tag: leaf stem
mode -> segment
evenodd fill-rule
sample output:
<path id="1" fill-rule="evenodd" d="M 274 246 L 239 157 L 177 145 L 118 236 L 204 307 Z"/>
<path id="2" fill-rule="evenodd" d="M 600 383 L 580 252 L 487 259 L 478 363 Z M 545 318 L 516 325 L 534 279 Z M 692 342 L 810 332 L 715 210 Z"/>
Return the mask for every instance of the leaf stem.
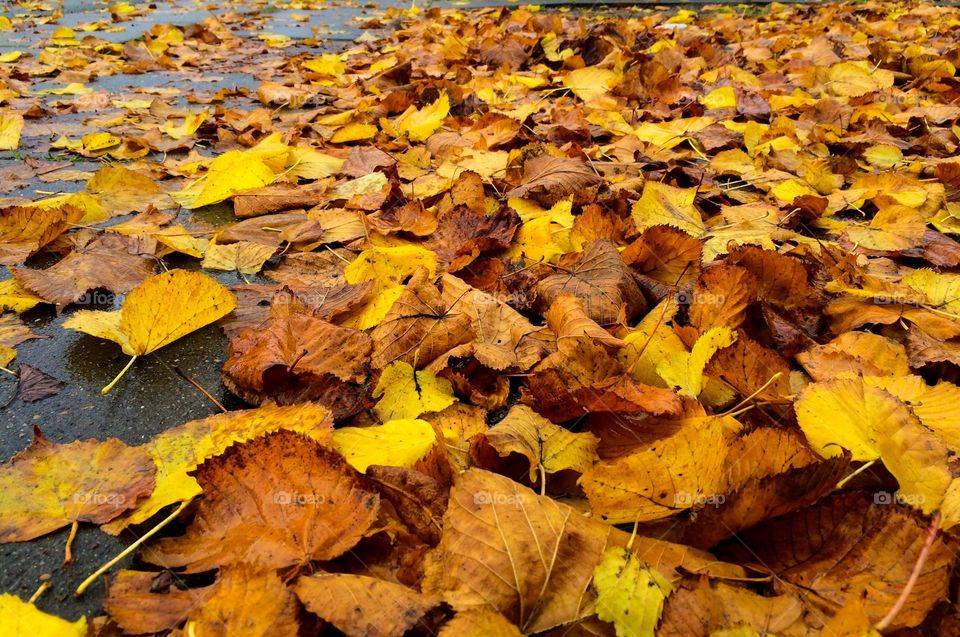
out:
<path id="1" fill-rule="evenodd" d="M 63 565 L 66 566 L 72 562 L 72 546 L 78 530 L 79 523 L 76 519 L 72 523 L 69 535 L 66 542 L 65 551 L 65 555 Z"/>
<path id="2" fill-rule="evenodd" d="M 121 378 L 132 366 L 135 361 L 138 357 L 137 355 L 134 355 L 116 377 L 106 386 L 101 390 L 101 395 L 106 395 L 117 383 Z"/>
<path id="3" fill-rule="evenodd" d="M 541 484 L 540 495 L 545 497 L 546 493 L 546 473 L 544 465 L 542 463 L 538 463 L 540 472 Z"/>
<path id="4" fill-rule="evenodd" d="M 51 581 L 44 581 L 28 600 L 28 603 L 33 604 L 42 596 L 42 594 L 52 587 Z"/>
<path id="5" fill-rule="evenodd" d="M 889 627 L 905 604 L 918 580 L 940 526 L 941 517 L 939 511 L 934 517 L 929 528 L 927 536 L 910 576 L 894 605 L 890 610 L 873 628 L 879 632 L 883 631 Z"/>
<path id="6" fill-rule="evenodd" d="M 186 507 L 191 500 L 185 500 L 169 515 L 146 533 L 117 555 L 99 568 L 82 582 L 76 589 L 75 594 L 78 597 L 82 596 L 86 589 L 100 576 L 105 573 L 116 564 L 134 551 L 148 539 L 158 532 L 177 517 Z"/>
<path id="7" fill-rule="evenodd" d="M 836 484 L 835 489 L 841 489 L 851 480 L 864 471 L 870 468 L 874 464 L 876 463 L 876 460 L 871 460 L 863 465 L 847 476 L 842 479 Z"/>

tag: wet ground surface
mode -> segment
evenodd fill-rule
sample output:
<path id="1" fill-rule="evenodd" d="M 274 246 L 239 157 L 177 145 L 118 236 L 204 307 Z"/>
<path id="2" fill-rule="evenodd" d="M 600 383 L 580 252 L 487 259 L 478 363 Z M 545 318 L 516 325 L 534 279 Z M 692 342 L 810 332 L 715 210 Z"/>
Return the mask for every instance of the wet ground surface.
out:
<path id="1" fill-rule="evenodd" d="M 60 394 L 32 404 L 14 400 L 0 408 L 0 460 L 5 461 L 29 444 L 34 427 L 40 427 L 46 437 L 59 442 L 116 437 L 129 444 L 140 444 L 164 429 L 219 411 L 209 399 L 176 373 L 177 369 L 201 385 L 230 410 L 244 406 L 223 388 L 219 375 L 226 351 L 226 340 L 216 326 L 209 326 L 139 360 L 110 394 L 101 397 L 100 391 L 128 361 L 116 344 L 62 328 L 66 315 L 57 315 L 48 305 L 22 314 L 22 319 L 41 337 L 18 345 L 17 363 L 28 364 L 67 383 Z M 66 567 L 61 566 L 68 529 L 25 543 L 0 545 L 0 590 L 28 599 L 46 577 L 54 584 L 38 601 L 39 608 L 69 619 L 98 615 L 105 586 L 96 584 L 79 600 L 71 592 L 90 572 L 128 545 L 131 538 L 113 538 L 88 525 L 82 526 L 73 547 L 74 562 Z M 270 12 L 269 33 L 295 39 L 316 38 L 316 44 L 295 43 L 296 49 L 320 52 L 338 49 L 363 33 L 358 25 L 392 4 L 299 3 L 296 9 L 275 8 L 264 3 L 157 2 L 153 11 L 112 25 L 122 30 L 96 30 L 95 36 L 118 44 L 135 38 L 156 24 L 190 25 L 221 12 Z M 224 87 L 256 88 L 260 81 L 250 74 L 230 73 L 197 77 L 185 83 L 181 75 L 154 72 L 98 78 L 90 88 L 120 93 L 140 87 L 178 88 L 181 93 L 170 97 L 172 104 L 183 104 L 188 92 L 213 93 Z M 50 150 L 50 142 L 61 134 L 80 131 L 90 112 L 47 118 L 25 129 L 20 151 L 0 153 L 0 168 L 30 158 L 49 161 L 65 159 Z M 0 33 L 0 54 L 13 50 L 33 50 L 58 27 L 66 26 L 81 30 L 86 23 L 105 18 L 103 2 L 67 1 L 61 19 L 26 31 Z M 53 194 L 82 190 L 84 180 L 43 183 L 35 181 L 6 187 L 0 198 L 34 200 Z M 0 373 L 0 405 L 6 404 L 16 391 L 15 378 Z M 85 309 L 118 309 L 120 300 L 95 294 Z M 223 207 L 198 212 L 214 225 L 233 216 Z M 101 165 L 94 161 L 80 161 L 73 164 L 75 170 L 93 172 Z M 238 277 L 230 273 L 216 276 L 225 286 L 241 283 Z M 23 9 L 9 9 L 9 3 L 0 3 L 0 11 L 14 16 Z M 190 267 L 189 260 L 170 259 L 169 266 Z M 600 3 L 578 3 L 575 10 L 599 7 Z M 41 83 L 38 88 L 57 88 L 62 82 Z M 35 260 L 27 265 L 41 268 L 52 263 Z M 48 95 L 48 105 L 62 98 Z M 254 38 L 259 33 L 238 31 Z M 213 13 L 201 7 L 218 6 Z M 3 268 L 0 279 L 10 277 Z M 117 568 L 131 565 L 129 558 Z"/>
<path id="2" fill-rule="evenodd" d="M 29 444 L 34 426 L 40 427 L 46 437 L 59 442 L 116 437 L 129 444 L 141 444 L 160 431 L 220 411 L 209 399 L 176 373 L 176 368 L 201 385 L 229 410 L 245 406 L 222 387 L 219 372 L 226 354 L 226 340 L 216 326 L 206 327 L 146 357 L 142 357 L 106 397 L 99 392 L 128 361 L 116 344 L 62 328 L 67 315 L 58 315 L 48 306 L 41 306 L 20 316 L 41 337 L 18 345 L 16 362 L 31 365 L 67 383 L 58 395 L 30 404 L 16 399 L 0 409 L 0 460 L 5 461 Z M 38 608 L 69 619 L 99 615 L 105 587 L 98 582 L 80 600 L 72 592 L 89 574 L 128 545 L 132 537 L 113 538 L 91 525 L 82 525 L 73 546 L 74 562 L 65 568 L 62 564 L 68 528 L 29 542 L 0 545 L 0 592 L 9 592 L 27 600 L 47 577 L 54 585 L 38 600 Z M 317 9 L 279 9 L 263 6 L 260 10 L 270 13 L 269 32 L 296 39 L 317 38 L 316 46 L 296 45 L 304 50 L 334 51 L 362 33 L 355 18 L 368 19 L 390 3 L 348 5 L 340 3 Z M 213 93 L 226 86 L 255 89 L 260 81 L 248 74 L 230 73 L 194 79 L 187 84 L 174 73 L 105 76 L 90 84 L 91 88 L 116 92 L 139 87 L 174 87 L 183 91 L 171 103 L 183 102 L 189 90 Z M 222 11 L 258 11 L 255 4 L 221 3 L 214 13 L 199 8 L 210 3 L 162 2 L 144 16 L 117 23 L 123 30 L 94 32 L 98 38 L 120 43 L 136 38 L 156 24 L 191 25 Z M 83 24 L 104 18 L 103 3 L 67 0 L 62 19 L 27 32 L 0 32 L 0 52 L 33 49 L 59 26 L 81 29 Z M 49 118 L 25 133 L 19 152 L 0 152 L 0 168 L 31 158 L 43 160 L 62 159 L 49 151 L 50 140 L 91 116 L 90 112 Z M 81 191 L 84 180 L 43 183 L 32 181 L 0 193 L 0 197 L 36 200 L 53 193 Z M 106 294 L 93 294 L 84 309 L 118 310 L 120 301 Z M 16 379 L 0 372 L 0 405 L 6 404 L 16 391 Z M 198 211 L 206 220 L 214 223 L 232 217 L 227 209 Z M 92 172 L 101 167 L 96 161 L 79 161 L 71 168 Z M 236 275 L 209 273 L 228 286 L 242 282 Z M 196 260 L 186 259 L 180 264 L 173 257 L 168 266 L 196 268 Z M 8 3 L 0 3 L 0 14 L 17 15 Z M 63 82 L 40 83 L 40 89 L 62 86 Z M 51 264 L 35 259 L 27 265 L 41 267 Z M 116 568 L 132 565 L 130 557 Z M 10 276 L 3 267 L 0 280 Z M 48 96 L 47 103 L 63 98 Z"/>

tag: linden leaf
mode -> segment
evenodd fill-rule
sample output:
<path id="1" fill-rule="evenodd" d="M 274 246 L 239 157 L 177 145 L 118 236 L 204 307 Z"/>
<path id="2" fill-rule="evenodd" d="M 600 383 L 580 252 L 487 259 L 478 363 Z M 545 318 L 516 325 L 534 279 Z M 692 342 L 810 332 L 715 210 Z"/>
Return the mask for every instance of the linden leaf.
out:
<path id="1" fill-rule="evenodd" d="M 59 236 L 73 224 L 78 222 L 83 216 L 83 212 L 70 204 L 48 208 L 40 207 L 9 207 L 0 209 L 0 265 L 12 265 L 22 262 Z"/>
<path id="2" fill-rule="evenodd" d="M 256 409 L 231 411 L 188 422 L 164 431 L 140 447 L 153 459 L 157 467 L 156 486 L 147 498 L 138 501 L 135 508 L 119 518 L 103 526 L 102 530 L 115 535 L 128 526 L 143 523 L 166 506 L 191 499 L 201 494 L 202 490 L 196 479 L 188 473 L 208 459 L 221 454 L 233 444 L 254 439 L 283 428 L 301 433 L 322 444 L 330 443 L 333 419 L 329 410 L 313 403 L 282 407 L 267 405 Z"/>
<path id="3" fill-rule="evenodd" d="M 683 189 L 652 181 L 645 184 L 641 197 L 632 207 L 632 217 L 638 230 L 642 231 L 655 226 L 662 225 L 673 226 L 695 237 L 699 237 L 705 233 L 705 227 L 700 213 L 693 204 L 697 194 L 697 188 Z"/>
<path id="4" fill-rule="evenodd" d="M 247 637 L 289 637 L 298 633 L 297 604 L 293 592 L 274 571 L 260 572 L 252 566 L 242 563 L 221 569 L 216 583 L 202 601 L 191 611 L 184 628 L 184 634 L 200 636 L 211 635 L 243 635 Z"/>
<path id="5" fill-rule="evenodd" d="M 376 635 L 386 637 L 400 637 L 416 625 L 429 610 L 440 603 L 440 598 L 421 594 L 401 584 L 361 575 L 334 573 L 320 573 L 314 575 L 301 577 L 293 587 L 297 596 L 310 611 L 349 635 Z"/>
<path id="6" fill-rule="evenodd" d="M 413 142 L 424 141 L 437 131 L 450 111 L 450 102 L 446 91 L 441 91 L 439 97 L 431 104 L 420 109 L 411 106 L 392 122 L 392 127 L 399 133 L 395 136 L 407 136 L 409 140 Z"/>
<path id="7" fill-rule="evenodd" d="M 628 549 L 613 547 L 604 551 L 593 575 L 593 585 L 597 592 L 597 614 L 600 619 L 613 623 L 618 637 L 653 637 L 663 609 L 664 601 L 674 589 L 669 582 L 658 570 L 646 566 Z"/>
<path id="8" fill-rule="evenodd" d="M 388 420 L 383 425 L 366 427 L 344 427 L 334 430 L 332 438 L 332 445 L 357 471 L 366 472 L 369 465 L 377 465 L 403 467 L 412 467 L 429 454 L 438 444 L 438 435 L 430 423 L 416 419 Z"/>
<path id="9" fill-rule="evenodd" d="M 512 453 L 518 453 L 526 457 L 530 464 L 530 481 L 535 481 L 539 472 L 542 478 L 547 474 L 569 469 L 582 473 L 588 471 L 597 459 L 596 451 L 598 440 L 592 433 L 575 433 L 554 424 L 525 405 L 515 405 L 499 423 L 485 433 L 488 442 L 504 457 Z"/>
<path id="10" fill-rule="evenodd" d="M 230 313 L 237 304 L 232 293 L 208 276 L 199 273 L 173 270 L 149 278 L 131 291 L 125 299 L 121 310 L 113 312 L 83 310 L 76 313 L 63 323 L 65 327 L 117 342 L 125 353 L 133 357 L 124 370 L 101 392 L 106 394 L 138 357 L 152 352 Z"/>
<path id="11" fill-rule="evenodd" d="M 40 611 L 33 603 L 25 602 L 15 595 L 3 592 L 0 596 L 0 623 L 4 628 L 4 633 L 9 637 L 85 637 L 87 633 L 87 622 L 85 616 L 73 622 Z"/>
<path id="12" fill-rule="evenodd" d="M 43 302 L 43 299 L 36 295 L 26 288 L 21 285 L 16 279 L 9 279 L 4 281 L 0 281 L 0 312 L 10 310 L 19 314 L 32 308 L 38 304 Z"/>
<path id="13" fill-rule="evenodd" d="M 19 147 L 21 134 L 24 124 L 24 119 L 22 114 L 16 112 L 4 110 L 0 114 L 0 150 L 17 150 Z"/>
<path id="14" fill-rule="evenodd" d="M 257 156 L 248 151 L 231 150 L 216 157 L 211 163 L 206 173 L 201 177 L 193 181 L 181 190 L 170 195 L 177 203 L 188 209 L 193 209 L 221 202 L 242 191 L 264 187 L 274 181 L 275 173 L 263 158 Z"/>
<path id="15" fill-rule="evenodd" d="M 374 397 L 380 399 L 373 409 L 382 421 L 415 419 L 424 413 L 440 411 L 456 402 L 450 381 L 436 376 L 426 370 L 417 371 L 409 364 L 402 361 L 394 361 L 384 369 L 373 393 Z"/>
<path id="16" fill-rule="evenodd" d="M 167 567 L 184 567 L 186 572 L 193 573 L 246 562 L 261 571 L 306 564 L 313 560 L 331 560 L 350 549 L 360 540 L 376 519 L 380 499 L 363 478 L 338 455 L 301 434 L 282 430 L 251 441 L 233 446 L 221 455 L 206 461 L 194 472 L 204 494 L 194 519 L 184 535 L 160 540 L 143 556 L 147 561 Z"/>
<path id="17" fill-rule="evenodd" d="M 563 78 L 563 85 L 571 90 L 585 103 L 608 94 L 611 89 L 616 86 L 620 79 L 617 73 L 608 69 L 593 67 L 585 67 L 569 71 Z"/>
<path id="18" fill-rule="evenodd" d="M 155 486 L 155 466 L 150 456 L 141 449 L 129 447 L 115 438 L 102 442 L 90 440 L 59 444 L 48 441 L 36 429 L 32 443 L 0 468 L 0 542 L 26 541 L 49 533 L 69 524 L 79 522 L 106 523 L 135 506 L 138 498 L 149 495 Z"/>
<path id="19" fill-rule="evenodd" d="M 274 247 L 248 241 L 241 241 L 224 245 L 212 244 L 207 246 L 201 266 L 205 269 L 236 271 L 242 274 L 256 274 L 262 269 L 265 262 L 272 257 L 275 251 Z"/>

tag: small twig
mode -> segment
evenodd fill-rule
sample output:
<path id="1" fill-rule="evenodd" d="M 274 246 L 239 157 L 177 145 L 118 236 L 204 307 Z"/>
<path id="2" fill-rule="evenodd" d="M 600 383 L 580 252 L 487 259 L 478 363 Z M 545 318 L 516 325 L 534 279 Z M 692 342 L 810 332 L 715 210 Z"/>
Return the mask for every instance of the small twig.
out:
<path id="1" fill-rule="evenodd" d="M 905 604 L 918 580 L 940 526 L 940 513 L 938 512 L 934 517 L 931 523 L 925 542 L 923 546 L 909 578 L 900 595 L 891 609 L 874 627 L 875 630 L 882 631 L 888 628 L 892 623 L 899 612 Z"/>
<path id="2" fill-rule="evenodd" d="M 184 380 L 188 382 L 200 392 L 223 412 L 225 413 L 228 411 L 218 400 L 196 381 L 188 376 L 178 367 L 174 365 L 173 371 Z"/>

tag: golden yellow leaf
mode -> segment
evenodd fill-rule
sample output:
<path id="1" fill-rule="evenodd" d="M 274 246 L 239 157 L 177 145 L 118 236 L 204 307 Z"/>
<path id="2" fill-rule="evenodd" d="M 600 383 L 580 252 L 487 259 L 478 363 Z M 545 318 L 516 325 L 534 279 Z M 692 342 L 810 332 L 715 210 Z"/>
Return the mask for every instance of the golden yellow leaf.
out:
<path id="1" fill-rule="evenodd" d="M 0 623 L 3 627 L 5 637 L 85 637 L 87 633 L 87 625 L 86 618 L 82 617 L 73 623 L 38 610 L 34 604 L 23 601 L 18 597 L 9 593 L 2 593 L 0 597 Z"/>
<path id="2" fill-rule="evenodd" d="M 248 151 L 231 150 L 215 158 L 204 175 L 188 184 L 185 188 L 170 195 L 177 203 L 189 209 L 193 209 L 224 201 L 240 191 L 264 187 L 275 180 L 274 172 L 264 159 Z"/>
<path id="3" fill-rule="evenodd" d="M 7 310 L 11 310 L 17 313 L 21 313 L 30 309 L 40 303 L 45 301 L 25 288 L 15 279 L 9 279 L 4 281 L 0 281 L 0 312 Z"/>
<path id="4" fill-rule="evenodd" d="M 21 133 L 24 123 L 23 116 L 19 113 L 5 110 L 0 112 L 0 150 L 14 150 L 19 149 Z"/>
<path id="5" fill-rule="evenodd" d="M 438 444 L 437 433 L 429 423 L 418 419 L 398 419 L 386 421 L 383 425 L 366 427 L 343 427 L 333 431 L 332 446 L 358 471 L 365 472 L 370 465 L 382 465 L 410 468 L 427 455 Z"/>
<path id="6" fill-rule="evenodd" d="M 588 102 L 608 94 L 610 90 L 620 82 L 620 75 L 608 69 L 589 66 L 573 70 L 566 74 L 563 79 L 563 85 L 569 89 L 583 101 Z"/>
<path id="7" fill-rule="evenodd" d="M 736 108 L 737 105 L 735 92 L 733 86 L 725 86 L 716 89 L 701 97 L 700 101 L 706 109 Z"/>
<path id="8" fill-rule="evenodd" d="M 391 124 L 398 136 L 406 135 L 410 141 L 424 141 L 439 129 L 450 110 L 449 98 L 446 92 L 441 91 L 439 97 L 431 104 L 420 109 L 412 106 L 394 120 Z"/>
<path id="9" fill-rule="evenodd" d="M 206 275 L 180 270 L 174 270 L 149 278 L 132 290 L 125 299 L 121 310 L 113 312 L 80 310 L 64 323 L 65 327 L 117 342 L 125 353 L 133 357 L 117 378 L 102 391 L 106 393 L 132 364 L 136 358 L 154 351 L 230 313 L 236 307 L 236 300 L 231 292 Z"/>
<path id="10" fill-rule="evenodd" d="M 218 244 L 208 244 L 201 266 L 205 269 L 235 271 L 245 274 L 255 274 L 261 270 L 265 262 L 273 256 L 275 249 L 271 246 L 249 241 L 239 241 L 239 242 L 222 245 Z"/>
<path id="11" fill-rule="evenodd" d="M 384 369 L 373 393 L 374 397 L 380 399 L 373 409 L 382 421 L 415 419 L 424 413 L 440 411 L 456 402 L 450 381 L 423 370 L 417 371 L 408 363 L 401 361 L 394 361 Z"/>
<path id="12" fill-rule="evenodd" d="M 678 188 L 661 183 L 650 181 L 645 184 L 641 197 L 632 207 L 632 217 L 638 230 L 642 231 L 657 225 L 668 225 L 678 228 L 691 235 L 698 237 L 704 233 L 705 227 L 700 213 L 693 204 L 697 193 L 697 188 Z"/>
<path id="13" fill-rule="evenodd" d="M 658 571 L 645 565 L 629 550 L 619 547 L 611 547 L 603 553 L 593 575 L 593 585 L 597 592 L 597 616 L 602 620 L 613 623 L 618 637 L 653 637 L 662 612 L 665 599 L 674 590 L 669 581 Z"/>
<path id="14" fill-rule="evenodd" d="M 378 131 L 377 127 L 373 125 L 365 123 L 350 123 L 338 129 L 329 140 L 334 143 L 344 143 L 374 138 Z"/>

